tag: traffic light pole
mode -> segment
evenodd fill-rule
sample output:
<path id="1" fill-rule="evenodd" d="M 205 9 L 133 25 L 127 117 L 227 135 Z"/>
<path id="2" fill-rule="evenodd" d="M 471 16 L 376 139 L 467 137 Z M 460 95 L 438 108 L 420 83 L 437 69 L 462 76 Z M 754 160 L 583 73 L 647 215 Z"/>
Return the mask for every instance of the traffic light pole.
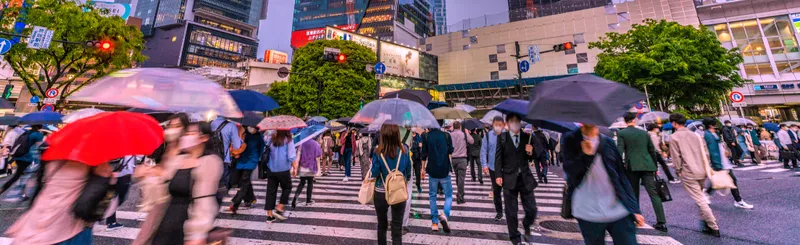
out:
<path id="1" fill-rule="evenodd" d="M 381 61 L 381 43 L 380 38 L 377 38 L 377 52 L 376 50 L 377 63 L 380 63 Z M 376 93 L 375 98 L 376 100 L 380 99 L 380 94 L 381 88 L 380 90 L 381 85 L 381 81 L 378 79 L 376 79 Z"/>
<path id="2" fill-rule="evenodd" d="M 524 92 L 522 84 L 522 73 L 523 73 L 520 68 L 520 59 L 523 58 L 528 57 L 528 55 L 521 55 L 520 52 L 520 45 L 519 41 L 515 41 L 515 55 L 511 55 L 516 58 L 517 79 L 518 83 L 517 84 L 518 88 L 517 89 L 519 93 L 519 99 L 524 100 L 523 92 Z M 544 53 L 557 52 L 557 50 L 553 49 L 549 50 L 541 51 L 538 53 Z M 570 46 L 572 47 L 568 49 L 573 49 L 574 47 L 575 46 Z"/>

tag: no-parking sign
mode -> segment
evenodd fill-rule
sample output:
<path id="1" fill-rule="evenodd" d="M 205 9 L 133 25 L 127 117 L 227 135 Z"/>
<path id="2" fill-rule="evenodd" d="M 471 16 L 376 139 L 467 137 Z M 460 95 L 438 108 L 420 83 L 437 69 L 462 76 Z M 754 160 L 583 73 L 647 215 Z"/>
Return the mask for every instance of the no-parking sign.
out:
<path id="1" fill-rule="evenodd" d="M 57 89 L 53 88 L 50 89 L 49 89 L 45 92 L 45 96 L 48 98 L 54 98 L 58 96 L 59 92 Z"/>
<path id="2" fill-rule="evenodd" d="M 739 92 L 734 91 L 729 94 L 730 101 L 738 103 L 739 102 L 743 102 L 744 100 L 744 95 L 740 92 Z"/>

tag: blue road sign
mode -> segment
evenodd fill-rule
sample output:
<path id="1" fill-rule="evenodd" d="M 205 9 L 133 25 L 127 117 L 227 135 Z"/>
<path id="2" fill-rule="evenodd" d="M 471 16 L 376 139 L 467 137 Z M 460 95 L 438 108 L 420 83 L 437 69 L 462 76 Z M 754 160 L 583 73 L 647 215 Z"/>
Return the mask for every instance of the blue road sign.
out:
<path id="1" fill-rule="evenodd" d="M 0 55 L 2 55 L 8 52 L 12 46 L 13 44 L 10 40 L 2 38 L 0 38 Z"/>
<path id="2" fill-rule="evenodd" d="M 530 63 L 526 60 L 520 61 L 519 68 L 521 72 L 526 72 L 528 71 L 530 67 Z"/>
<path id="3" fill-rule="evenodd" d="M 41 99 L 37 96 L 32 96 L 30 99 L 30 103 L 38 103 L 40 100 Z"/>
<path id="4" fill-rule="evenodd" d="M 375 73 L 380 75 L 385 73 L 386 69 L 385 63 L 379 62 L 375 64 L 374 69 Z"/>

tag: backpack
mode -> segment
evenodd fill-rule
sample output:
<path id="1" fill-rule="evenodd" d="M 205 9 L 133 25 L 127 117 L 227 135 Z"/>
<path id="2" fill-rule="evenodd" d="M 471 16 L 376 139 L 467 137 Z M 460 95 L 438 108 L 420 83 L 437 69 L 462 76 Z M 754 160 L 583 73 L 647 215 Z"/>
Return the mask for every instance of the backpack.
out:
<path id="1" fill-rule="evenodd" d="M 381 157 L 387 170 L 389 173 L 384 181 L 385 194 L 388 205 L 392 205 L 404 202 L 408 200 L 408 196 L 406 179 L 402 172 L 399 171 L 399 164 L 402 157 L 402 148 L 399 153 L 398 152 L 396 167 L 393 171 L 390 169 L 383 154 L 381 154 Z"/>
<path id="2" fill-rule="evenodd" d="M 32 145 L 32 142 L 30 142 L 29 137 L 31 135 L 32 131 L 28 130 L 29 131 L 26 131 L 17 138 L 14 142 L 13 146 L 12 146 L 10 155 L 14 158 L 17 158 L 22 157 L 28 153 L 29 153 L 30 149 Z"/>
<path id="3" fill-rule="evenodd" d="M 228 149 L 225 148 L 224 139 L 221 132 L 224 127 L 230 122 L 226 120 L 226 121 L 222 122 L 214 132 L 211 139 L 209 141 L 210 146 L 214 153 L 215 154 L 225 161 L 227 153 L 228 153 Z"/>

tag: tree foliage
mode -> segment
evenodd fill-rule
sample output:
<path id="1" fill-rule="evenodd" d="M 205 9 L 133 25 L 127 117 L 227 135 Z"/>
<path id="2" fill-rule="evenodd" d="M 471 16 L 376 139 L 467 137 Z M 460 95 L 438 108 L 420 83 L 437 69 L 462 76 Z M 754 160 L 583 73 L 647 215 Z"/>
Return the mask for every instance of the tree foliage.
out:
<path id="1" fill-rule="evenodd" d="M 277 101 L 281 107 L 274 113 L 299 116 L 312 115 L 317 115 L 317 79 L 323 83 L 321 115 L 330 119 L 353 116 L 359 109 L 361 97 L 366 101 L 372 100 L 375 96 L 376 81 L 373 74 L 366 71 L 364 62 L 372 64 L 377 61 L 375 53 L 370 49 L 350 41 L 332 40 L 318 40 L 294 51 L 291 74 L 287 82 L 276 82 L 272 84 L 267 94 Z M 342 63 L 327 62 L 322 60 L 324 47 L 339 48 L 347 57 L 348 62 Z"/>
<path id="2" fill-rule="evenodd" d="M 59 89 L 61 97 L 56 106 L 60 106 L 68 96 L 97 79 L 117 70 L 129 67 L 146 59 L 141 53 L 144 47 L 143 35 L 135 26 L 127 26 L 123 19 L 117 16 L 104 16 L 105 10 L 96 9 L 89 5 L 77 5 L 73 0 L 27 0 L 25 6 L 8 8 L 3 10 L 0 28 L 3 32 L 13 33 L 14 22 L 22 18 L 27 25 L 22 34 L 31 35 L 34 26 L 40 26 L 54 31 L 51 44 L 48 49 L 28 49 L 26 43 L 15 44 L 5 56 L 5 59 L 22 80 L 31 94 L 41 96 L 50 88 Z M 85 41 L 111 41 L 112 49 L 104 51 L 96 48 L 84 46 Z M 54 40 L 63 40 L 70 43 L 59 43 Z"/>
<path id="3" fill-rule="evenodd" d="M 651 100 L 654 104 L 659 102 L 697 113 L 709 112 L 719 107 L 719 99 L 735 87 L 742 86 L 746 81 L 739 74 L 737 65 L 744 61 L 737 49 L 728 50 L 722 47 L 715 34 L 708 29 L 682 25 L 664 20 L 657 21 L 649 19 L 642 24 L 634 24 L 631 30 L 625 33 L 609 32 L 597 42 L 591 42 L 588 47 L 599 49 L 603 52 L 598 55 L 598 62 L 594 69 L 596 74 L 610 80 L 628 84 L 643 91 L 646 85 Z"/>

